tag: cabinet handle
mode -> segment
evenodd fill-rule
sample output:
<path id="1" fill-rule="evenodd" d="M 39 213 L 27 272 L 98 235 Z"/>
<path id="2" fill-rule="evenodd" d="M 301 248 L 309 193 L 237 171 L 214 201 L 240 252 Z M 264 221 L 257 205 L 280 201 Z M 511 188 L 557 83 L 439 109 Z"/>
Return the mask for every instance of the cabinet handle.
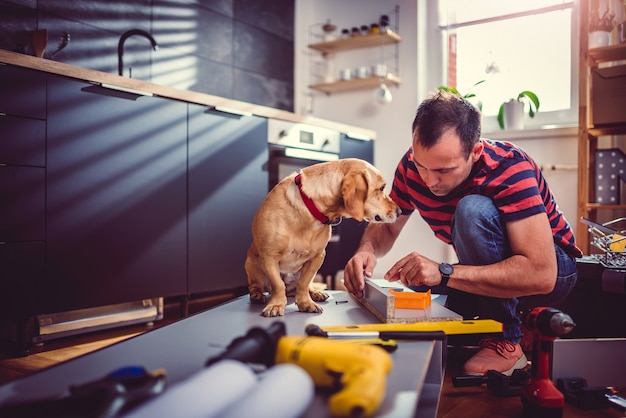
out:
<path id="1" fill-rule="evenodd" d="M 140 90 L 118 86 L 108 84 L 104 83 L 100 83 L 101 87 L 109 89 L 114 90 L 120 91 L 133 94 L 145 96 L 153 96 L 153 93 L 149 92 L 145 92 Z"/>
<path id="2" fill-rule="evenodd" d="M 239 116 L 250 116 L 254 115 L 251 112 L 243 111 L 226 107 L 220 106 L 215 106 L 214 108 L 215 110 L 223 113 L 227 113 Z"/>

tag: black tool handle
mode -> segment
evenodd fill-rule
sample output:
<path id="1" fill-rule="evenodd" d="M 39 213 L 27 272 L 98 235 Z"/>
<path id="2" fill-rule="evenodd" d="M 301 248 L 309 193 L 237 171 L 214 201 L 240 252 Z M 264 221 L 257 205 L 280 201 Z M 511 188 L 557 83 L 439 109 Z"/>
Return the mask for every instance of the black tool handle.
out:
<path id="1" fill-rule="evenodd" d="M 253 327 L 243 336 L 235 338 L 229 345 L 223 353 L 207 360 L 204 367 L 207 367 L 221 360 L 229 359 L 249 363 L 263 364 L 267 366 L 273 365 L 274 361 L 276 348 L 279 338 L 286 336 L 286 327 L 284 322 L 276 321 L 266 329 L 259 327 Z"/>
<path id="2" fill-rule="evenodd" d="M 488 381 L 488 376 L 455 376 L 452 381 L 454 387 L 463 387 L 480 386 Z"/>

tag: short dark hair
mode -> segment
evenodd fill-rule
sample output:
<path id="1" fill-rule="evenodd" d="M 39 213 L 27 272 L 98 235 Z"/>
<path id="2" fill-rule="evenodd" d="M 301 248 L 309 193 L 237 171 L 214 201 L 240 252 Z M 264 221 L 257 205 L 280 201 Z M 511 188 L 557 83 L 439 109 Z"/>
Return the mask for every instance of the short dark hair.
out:
<path id="1" fill-rule="evenodd" d="M 430 148 L 436 144 L 447 129 L 454 128 L 461 141 L 463 150 L 466 158 L 470 155 L 475 144 L 479 141 L 481 133 L 481 115 L 479 110 L 470 102 L 456 94 L 440 90 L 432 94 L 419 105 L 412 126 L 412 135 L 417 137 L 418 143 L 426 149 Z"/>

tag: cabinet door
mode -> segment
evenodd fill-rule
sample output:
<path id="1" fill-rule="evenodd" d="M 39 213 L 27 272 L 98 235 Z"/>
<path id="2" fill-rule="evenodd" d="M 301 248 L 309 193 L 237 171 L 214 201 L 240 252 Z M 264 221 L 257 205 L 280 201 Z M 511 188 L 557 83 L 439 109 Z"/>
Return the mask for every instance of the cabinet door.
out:
<path id="1" fill-rule="evenodd" d="M 112 304 L 149 298 L 185 294 L 186 284 L 186 104 L 161 98 L 121 94 L 85 83 L 50 75 L 48 99 L 47 170 L 47 279 L 46 308 L 50 312 Z"/>
<path id="2" fill-rule="evenodd" d="M 45 164 L 45 147 L 46 121 L 21 117 L 10 116 L 5 114 L 0 114 L 0 164 L 11 164 L 35 166 L 39 166 L 43 167 Z"/>
<path id="3" fill-rule="evenodd" d="M 0 64 L 0 113 L 23 116 L 41 119 L 45 119 L 46 115 L 46 75 L 41 72 L 8 65 Z"/>
<path id="4" fill-rule="evenodd" d="M 45 237 L 45 169 L 41 167 L 8 166 L 0 165 L 0 241 L 14 242 L 23 241 L 43 241 Z"/>
<path id="5" fill-rule="evenodd" d="M 0 319 L 17 319 L 40 313 L 43 301 L 44 287 L 44 276 L 45 242 L 12 242 L 10 243 L 0 243 L 0 300 Z"/>
<path id="6" fill-rule="evenodd" d="M 225 290 L 248 286 L 244 266 L 247 251 L 252 239 L 250 230 L 253 217 L 267 192 L 267 122 L 264 118 L 249 116 L 239 117 L 207 112 L 205 107 L 190 105 L 189 128 L 189 293 Z"/>

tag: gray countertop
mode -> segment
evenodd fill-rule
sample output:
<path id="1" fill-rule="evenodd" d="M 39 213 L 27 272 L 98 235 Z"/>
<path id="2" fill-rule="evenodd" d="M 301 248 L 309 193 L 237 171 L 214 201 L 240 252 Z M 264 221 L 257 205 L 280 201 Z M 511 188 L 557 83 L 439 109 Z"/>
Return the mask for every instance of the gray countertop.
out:
<path id="1" fill-rule="evenodd" d="M 158 329 L 143 334 L 49 368 L 28 377 L 16 380 L 0 387 L 0 405 L 64 395 L 69 385 L 77 385 L 100 378 L 121 367 L 139 364 L 148 370 L 166 369 L 168 385 L 174 385 L 202 369 L 206 360 L 221 353 L 233 339 L 243 335 L 252 327 L 267 327 L 275 321 L 284 321 L 288 335 L 305 335 L 305 326 L 310 323 L 322 326 L 380 323 L 371 313 L 353 300 L 346 292 L 330 291 L 330 298 L 322 304 L 324 312 L 320 314 L 300 313 L 290 297 L 284 318 L 265 318 L 260 315 L 263 306 L 251 304 L 247 294 L 219 306 Z M 435 416 L 443 378 L 442 343 L 433 341 L 398 341 L 398 349 L 392 353 L 393 367 L 387 379 L 387 390 L 385 399 L 376 416 L 398 417 L 411 416 Z M 318 393 L 305 416 L 316 417 L 329 416 L 326 407 L 326 395 Z"/>

